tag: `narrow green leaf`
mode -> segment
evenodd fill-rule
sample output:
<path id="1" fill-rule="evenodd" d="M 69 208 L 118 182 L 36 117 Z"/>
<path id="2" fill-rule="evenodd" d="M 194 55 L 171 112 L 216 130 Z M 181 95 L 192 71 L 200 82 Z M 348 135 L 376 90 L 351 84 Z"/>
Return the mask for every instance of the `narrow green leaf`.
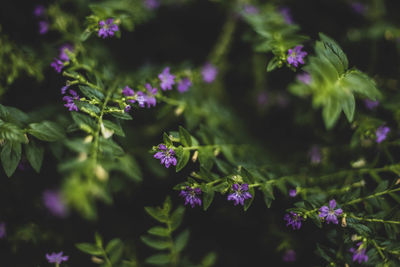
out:
<path id="1" fill-rule="evenodd" d="M 171 229 L 173 230 L 177 229 L 180 225 L 182 221 L 185 209 L 181 206 L 180 206 L 172 213 L 171 218 Z"/>
<path id="2" fill-rule="evenodd" d="M 209 207 L 214 199 L 215 193 L 212 188 L 207 189 L 209 190 L 204 190 L 203 193 L 203 210 L 206 211 Z"/>
<path id="3" fill-rule="evenodd" d="M 62 127 L 55 123 L 50 121 L 42 121 L 44 122 L 37 123 L 33 123 L 29 124 L 29 126 L 28 133 L 34 136 L 39 139 L 39 140 L 52 142 L 60 140 L 65 138 L 65 135 L 64 130 Z"/>
<path id="4" fill-rule="evenodd" d="M 213 165 L 215 156 L 214 156 L 212 147 L 202 147 L 198 149 L 199 156 L 198 154 L 198 156 L 199 162 L 202 167 L 210 171 Z"/>
<path id="5" fill-rule="evenodd" d="M 184 128 L 180 126 L 179 127 L 179 136 L 181 144 L 185 147 L 189 147 L 192 146 L 192 140 L 191 136 L 188 131 Z"/>
<path id="6" fill-rule="evenodd" d="M 34 170 L 38 173 L 40 172 L 40 170 L 42 163 L 43 159 L 44 151 L 43 147 L 38 145 L 34 140 L 30 140 L 30 142 L 29 143 L 25 145 L 25 151 L 27 159 L 31 165 Z"/>
<path id="7" fill-rule="evenodd" d="M 159 250 L 163 250 L 171 247 L 171 243 L 170 242 L 166 240 L 158 239 L 148 236 L 145 235 L 140 237 L 140 239 L 147 245 L 155 249 Z"/>
<path id="8" fill-rule="evenodd" d="M 248 209 L 251 205 L 255 197 L 255 191 L 253 187 L 251 188 L 249 188 L 248 192 L 249 190 L 249 192 L 252 196 L 252 198 L 245 200 L 244 207 L 244 211 L 247 211 Z"/>
<path id="9" fill-rule="evenodd" d="M 348 92 L 348 93 L 343 95 L 341 99 L 341 105 L 344 112 L 349 122 L 352 122 L 354 117 L 355 107 L 355 101 L 354 97 L 352 93 Z"/>
<path id="10" fill-rule="evenodd" d="M 338 100 L 334 98 L 328 98 L 327 101 L 326 105 L 323 108 L 323 113 L 322 113 L 326 128 L 329 129 L 331 129 L 334 125 L 338 119 L 341 111 L 341 106 Z"/>
<path id="11" fill-rule="evenodd" d="M 100 100 L 100 101 L 104 99 L 104 94 L 98 90 L 90 87 L 88 86 L 79 86 L 80 89 L 83 94 L 87 97 L 91 99 L 95 99 Z"/>
<path id="12" fill-rule="evenodd" d="M 169 230 L 166 228 L 158 226 L 157 226 L 150 228 L 148 231 L 149 234 L 157 235 L 158 236 L 168 237 L 170 234 Z"/>
<path id="13" fill-rule="evenodd" d="M 121 240 L 117 238 L 113 239 L 107 244 L 105 251 L 110 255 L 110 260 L 113 264 L 118 262 L 121 258 L 123 253 L 124 246 Z"/>
<path id="14" fill-rule="evenodd" d="M 161 209 L 157 207 L 144 207 L 145 211 L 151 216 L 158 221 L 164 223 L 166 223 L 168 219 Z"/>
<path id="15" fill-rule="evenodd" d="M 146 263 L 156 265 L 162 265 L 166 264 L 170 262 L 170 258 L 168 254 L 156 254 L 149 257 L 145 260 Z"/>
<path id="16" fill-rule="evenodd" d="M 110 113 L 113 117 L 124 120 L 131 120 L 133 119 L 132 116 L 125 112 L 110 112 L 109 115 Z"/>
<path id="17" fill-rule="evenodd" d="M 86 253 L 91 255 L 98 256 L 103 255 L 103 253 L 102 249 L 93 244 L 87 243 L 79 243 L 75 245 L 78 249 Z"/>
<path id="18" fill-rule="evenodd" d="M 176 172 L 178 172 L 184 168 L 187 164 L 189 160 L 190 156 L 190 151 L 185 149 L 184 150 L 182 146 L 180 146 L 176 149 L 177 163 L 176 168 Z"/>
<path id="19" fill-rule="evenodd" d="M 168 135 L 168 134 L 164 132 L 163 135 L 163 140 L 164 144 L 168 147 L 173 145 L 172 141 Z"/>
<path id="20" fill-rule="evenodd" d="M 21 158 L 21 143 L 18 143 L 7 141 L 3 146 L 1 153 L 1 159 L 2 165 L 7 176 L 10 178 L 15 171 Z"/>
<path id="21" fill-rule="evenodd" d="M 103 120 L 103 123 L 106 128 L 114 131 L 115 134 L 120 136 L 125 137 L 125 135 L 122 128 L 121 127 L 121 126 L 111 121 L 107 120 Z"/>
<path id="22" fill-rule="evenodd" d="M 186 245 L 188 241 L 189 237 L 189 230 L 187 229 L 185 230 L 177 236 L 174 243 L 175 249 L 178 252 L 182 251 Z"/>

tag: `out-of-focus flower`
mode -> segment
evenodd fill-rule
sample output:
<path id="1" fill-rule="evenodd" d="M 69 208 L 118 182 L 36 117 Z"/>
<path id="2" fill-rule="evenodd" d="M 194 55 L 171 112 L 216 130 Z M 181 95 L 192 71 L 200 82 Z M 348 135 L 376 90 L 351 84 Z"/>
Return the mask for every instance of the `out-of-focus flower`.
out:
<path id="1" fill-rule="evenodd" d="M 282 258 L 284 262 L 295 262 L 296 260 L 296 252 L 294 250 L 290 249 L 291 250 L 287 250 L 283 256 L 283 258 Z"/>
<path id="2" fill-rule="evenodd" d="M 353 253 L 353 257 L 352 258 L 353 262 L 355 262 L 357 261 L 360 265 L 363 261 L 366 262 L 368 261 L 368 255 L 366 255 L 366 248 L 363 248 L 362 242 L 358 242 L 360 243 L 357 243 L 357 248 L 350 248 L 349 252 Z"/>
<path id="3" fill-rule="evenodd" d="M 206 63 L 203 67 L 201 72 L 202 76 L 204 82 L 208 83 L 212 83 L 216 78 L 218 73 L 218 69 L 213 65 L 209 63 Z"/>
<path id="4" fill-rule="evenodd" d="M 67 95 L 63 97 L 63 101 L 67 102 L 63 105 L 69 109 L 69 111 L 78 111 L 78 108 L 75 103 L 74 100 L 78 100 L 79 101 L 80 99 L 75 90 L 69 90 L 70 95 Z"/>
<path id="5" fill-rule="evenodd" d="M 171 90 L 173 85 L 175 84 L 175 80 L 174 82 L 175 76 L 171 74 L 170 73 L 170 68 L 168 67 L 166 67 L 158 76 L 161 82 L 160 86 L 163 91 L 167 90 Z"/>
<path id="6" fill-rule="evenodd" d="M 6 235 L 6 224 L 4 222 L 0 222 L 0 239 L 4 238 Z"/>
<path id="7" fill-rule="evenodd" d="M 390 128 L 386 126 L 383 125 L 379 127 L 378 128 L 376 131 L 376 141 L 377 143 L 381 143 L 383 141 L 387 138 L 387 134 L 390 132 Z"/>
<path id="8" fill-rule="evenodd" d="M 110 18 L 105 21 L 103 20 L 99 22 L 99 26 L 100 28 L 98 32 L 98 36 L 104 38 L 102 39 L 109 37 L 113 37 L 114 35 L 119 29 L 118 25 L 114 23 L 114 19 L 112 18 Z"/>
<path id="9" fill-rule="evenodd" d="M 184 93 L 184 92 L 188 91 L 188 90 L 192 84 L 189 78 L 183 78 L 183 79 L 179 81 L 178 86 L 178 90 L 180 93 Z"/>
<path id="10" fill-rule="evenodd" d="M 152 10 L 158 8 L 160 6 L 160 2 L 157 0 L 144 0 L 144 4 L 147 9 Z"/>
<path id="11" fill-rule="evenodd" d="M 301 216 L 296 213 L 291 211 L 289 214 L 285 214 L 284 217 L 285 222 L 286 220 L 286 226 L 290 226 L 294 229 L 292 230 L 297 230 L 301 228 L 301 222 L 303 219 Z"/>
<path id="12" fill-rule="evenodd" d="M 293 23 L 293 18 L 292 18 L 290 9 L 288 7 L 284 7 L 279 10 L 279 11 L 282 16 L 283 16 L 285 23 L 289 24 L 293 24 L 294 22 Z"/>
<path id="13" fill-rule="evenodd" d="M 311 83 L 311 76 L 308 72 L 304 72 L 302 73 L 297 75 L 296 78 L 301 82 L 308 85 Z"/>
<path id="14" fill-rule="evenodd" d="M 49 263 L 53 263 L 60 264 L 64 261 L 67 261 L 69 257 L 70 256 L 63 256 L 63 252 L 62 251 L 58 253 L 56 253 L 54 252 L 50 254 L 46 254 L 46 259 L 47 259 Z"/>
<path id="15" fill-rule="evenodd" d="M 294 197 L 298 194 L 297 193 L 296 189 L 290 189 L 289 191 L 289 195 L 290 197 Z"/>
<path id="16" fill-rule="evenodd" d="M 33 16 L 39 17 L 43 16 L 46 10 L 44 6 L 42 5 L 39 5 L 35 6 L 33 14 L 35 15 Z"/>
<path id="17" fill-rule="evenodd" d="M 365 99 L 364 102 L 364 103 L 367 108 L 367 109 L 372 110 L 376 108 L 378 105 L 379 107 L 379 102 L 378 100 L 374 101 L 373 101 L 369 99 Z"/>
<path id="18" fill-rule="evenodd" d="M 39 34 L 43 35 L 47 33 L 49 28 L 49 23 L 46 21 L 39 21 Z"/>
<path id="19" fill-rule="evenodd" d="M 321 151 L 319 147 L 315 145 L 313 145 L 310 150 L 309 153 L 310 160 L 311 164 L 315 164 L 315 165 L 320 163 L 322 159 L 322 156 Z"/>
<path id="20" fill-rule="evenodd" d="M 288 51 L 288 55 L 287 62 L 295 67 L 298 67 L 298 64 L 304 64 L 304 58 L 307 54 L 307 52 L 303 51 L 302 50 L 303 46 L 302 45 L 298 45 L 293 49 L 289 49 Z"/>
<path id="21" fill-rule="evenodd" d="M 68 214 L 68 210 L 66 205 L 59 191 L 51 190 L 47 190 L 43 192 L 43 202 L 45 206 L 53 215 L 61 218 L 65 218 Z"/>

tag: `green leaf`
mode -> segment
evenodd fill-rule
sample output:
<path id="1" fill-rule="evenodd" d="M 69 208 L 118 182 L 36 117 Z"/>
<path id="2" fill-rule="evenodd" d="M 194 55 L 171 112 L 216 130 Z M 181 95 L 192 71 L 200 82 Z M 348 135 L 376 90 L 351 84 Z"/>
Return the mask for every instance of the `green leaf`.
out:
<path id="1" fill-rule="evenodd" d="M 37 123 L 33 123 L 29 124 L 29 126 L 28 133 L 34 136 L 39 139 L 39 140 L 52 142 L 60 140 L 65 138 L 65 135 L 64 130 L 62 127 L 55 123 L 50 121 L 42 121 L 44 122 Z"/>
<path id="2" fill-rule="evenodd" d="M 147 245 L 155 249 L 159 250 L 163 250 L 169 248 L 170 248 L 171 244 L 170 242 L 166 240 L 156 239 L 149 236 L 144 235 L 139 238 Z"/>
<path id="3" fill-rule="evenodd" d="M 216 253 L 215 252 L 211 252 L 209 253 L 202 259 L 202 263 L 201 266 L 204 267 L 210 267 L 214 265 L 216 261 L 217 257 Z"/>
<path id="4" fill-rule="evenodd" d="M 180 233 L 175 240 L 174 244 L 175 246 L 175 250 L 178 252 L 182 251 L 183 249 L 186 245 L 188 241 L 189 237 L 189 230 L 187 229 Z"/>
<path id="5" fill-rule="evenodd" d="M 319 32 L 319 36 L 322 41 L 323 41 L 325 49 L 324 54 L 331 63 L 333 65 L 334 65 L 338 72 L 340 74 L 344 73 L 344 71 L 348 69 L 348 61 L 347 57 L 338 44 L 332 39 L 325 35 Z"/>
<path id="6" fill-rule="evenodd" d="M 160 222 L 165 223 L 169 220 L 168 219 L 167 217 L 160 208 L 156 207 L 146 207 L 144 208 L 147 213 L 155 219 Z"/>
<path id="7" fill-rule="evenodd" d="M 166 146 L 169 147 L 173 145 L 172 141 L 168 135 L 168 134 L 164 132 L 163 135 L 163 141 Z"/>
<path id="8" fill-rule="evenodd" d="M 88 86 L 82 86 L 80 85 L 79 87 L 82 93 L 87 97 L 91 99 L 95 99 L 100 100 L 100 101 L 104 99 L 104 94 L 98 90 L 96 89 L 94 89 Z"/>
<path id="9" fill-rule="evenodd" d="M 166 228 L 158 226 L 157 226 L 150 228 L 148 231 L 149 234 L 157 235 L 158 236 L 168 237 L 170 234 L 169 230 Z"/>
<path id="10" fill-rule="evenodd" d="M 123 156 L 118 158 L 119 164 L 118 163 L 118 168 L 117 170 L 122 172 L 134 181 L 138 182 L 142 181 L 142 173 L 138 163 L 136 161 L 133 157 L 127 154 Z"/>
<path id="11" fill-rule="evenodd" d="M 214 161 L 213 147 L 202 147 L 198 149 L 198 153 L 199 153 L 198 157 L 200 165 L 201 166 L 207 170 L 209 170 L 212 168 Z"/>
<path id="12" fill-rule="evenodd" d="M 203 210 L 206 211 L 209 207 L 214 199 L 215 193 L 212 188 L 208 188 L 205 190 L 203 190 Z"/>
<path id="13" fill-rule="evenodd" d="M 99 139 L 99 150 L 104 153 L 109 153 L 116 157 L 124 155 L 124 152 L 122 148 L 115 142 L 109 138 L 108 139 L 101 137 Z"/>
<path id="14" fill-rule="evenodd" d="M 173 230 L 177 229 L 180 225 L 182 221 L 185 209 L 181 206 L 180 206 L 172 213 L 171 218 L 171 229 Z"/>
<path id="15" fill-rule="evenodd" d="M 178 172 L 184 168 L 187 164 L 189 160 L 190 156 L 190 151 L 185 149 L 181 146 L 180 146 L 176 149 L 177 163 L 176 168 L 176 172 Z"/>
<path id="16" fill-rule="evenodd" d="M 96 232 L 95 235 L 95 242 L 98 248 L 99 247 L 103 247 L 103 243 L 102 238 L 100 234 Z"/>
<path id="17" fill-rule="evenodd" d="M 278 61 L 276 57 L 273 57 L 269 62 L 267 66 L 267 72 L 269 72 L 277 68 L 278 66 Z"/>
<path id="18" fill-rule="evenodd" d="M 75 245 L 81 251 L 91 255 L 98 256 L 103 255 L 103 253 L 102 249 L 93 244 L 87 243 L 79 243 Z"/>
<path id="19" fill-rule="evenodd" d="M 248 192 L 249 190 L 249 192 L 252 196 L 252 198 L 245 200 L 244 207 L 244 211 L 247 211 L 248 209 L 251 205 L 255 197 L 255 191 L 253 187 L 249 188 Z"/>
<path id="20" fill-rule="evenodd" d="M 192 140 L 191 136 L 188 131 L 184 128 L 180 126 L 179 127 L 179 136 L 181 144 L 185 147 L 189 147 L 192 146 Z"/>
<path id="21" fill-rule="evenodd" d="M 125 137 L 125 135 L 122 128 L 121 127 L 121 126 L 111 121 L 107 120 L 103 120 L 103 123 L 106 128 L 114 131 L 115 134 L 120 136 Z"/>
<path id="22" fill-rule="evenodd" d="M 149 257 L 145 260 L 146 263 L 156 265 L 162 265 L 166 264 L 170 262 L 170 259 L 168 254 L 156 254 Z"/>
<path id="23" fill-rule="evenodd" d="M 348 92 L 348 93 L 343 95 L 341 99 L 341 105 L 344 112 L 349 122 L 352 122 L 354 117 L 355 107 L 355 101 L 354 97 L 352 93 Z"/>
<path id="24" fill-rule="evenodd" d="M 72 119 L 74 120 L 74 121 L 79 127 L 81 129 L 88 133 L 94 133 L 95 129 L 97 128 L 96 123 L 92 118 L 86 115 L 76 112 L 71 112 Z"/>
<path id="25" fill-rule="evenodd" d="M 28 140 L 22 129 L 16 125 L 12 123 L 9 123 L 0 121 L 0 140 L 2 139 L 13 142 L 26 143 L 28 142 Z"/>
<path id="26" fill-rule="evenodd" d="M 34 170 L 38 173 L 40 172 L 40 170 L 42 163 L 43 159 L 44 151 L 43 147 L 38 145 L 34 140 L 30 140 L 30 142 L 29 143 L 25 145 L 25 151 L 27 159 L 31 165 Z"/>
<path id="27" fill-rule="evenodd" d="M 131 120 L 133 119 L 132 116 L 125 112 L 110 112 L 111 115 L 116 118 L 124 120 Z"/>
<path id="28" fill-rule="evenodd" d="M 332 98 L 328 98 L 327 101 L 326 105 L 323 108 L 323 113 L 322 113 L 326 128 L 329 129 L 331 129 L 334 125 L 338 119 L 341 111 L 341 107 L 340 102 L 336 99 Z"/>
<path id="29" fill-rule="evenodd" d="M 10 178 L 15 171 L 21 158 L 21 143 L 19 143 L 7 141 L 4 145 L 1 152 L 1 159 L 2 165 L 7 176 Z"/>
<path id="30" fill-rule="evenodd" d="M 121 240 L 117 238 L 113 239 L 107 244 L 105 251 L 110 255 L 110 260 L 113 264 L 118 262 L 121 258 L 123 253 L 124 246 Z"/>

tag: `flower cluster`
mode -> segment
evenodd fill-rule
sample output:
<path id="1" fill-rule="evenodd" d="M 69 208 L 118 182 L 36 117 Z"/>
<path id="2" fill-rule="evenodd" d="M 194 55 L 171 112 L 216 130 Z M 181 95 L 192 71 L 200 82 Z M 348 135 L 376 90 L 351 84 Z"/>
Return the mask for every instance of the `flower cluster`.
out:
<path id="1" fill-rule="evenodd" d="M 327 206 L 322 206 L 319 210 L 320 212 L 319 217 L 326 220 L 326 223 L 329 224 L 329 223 L 338 224 L 338 221 L 337 216 L 340 216 L 343 212 L 342 208 L 341 210 L 340 208 L 335 210 L 336 205 L 336 201 L 333 199 L 329 201 L 329 207 Z"/>
<path id="2" fill-rule="evenodd" d="M 362 242 L 358 242 L 360 243 L 357 243 L 357 248 L 350 248 L 349 252 L 353 253 L 353 257 L 352 258 L 353 262 L 355 262 L 357 261 L 360 265 L 363 261 L 366 262 L 368 261 L 368 255 L 366 255 L 366 250 L 363 245 Z"/>
<path id="3" fill-rule="evenodd" d="M 292 211 L 288 213 L 290 214 L 286 214 L 284 215 L 284 219 L 287 223 L 286 226 L 292 226 L 293 230 L 297 230 L 301 228 L 301 222 L 303 219 L 300 215 Z"/>
<path id="4" fill-rule="evenodd" d="M 175 151 L 171 148 L 168 149 L 166 145 L 165 144 L 161 144 L 158 146 L 158 150 L 159 150 L 154 156 L 154 158 L 159 159 L 160 159 L 161 164 L 164 164 L 166 168 L 169 168 L 171 165 L 176 166 L 177 162 L 177 160 L 175 156 Z"/>
<path id="5" fill-rule="evenodd" d="M 59 265 L 60 264 L 64 261 L 67 261 L 69 257 L 70 256 L 63 256 L 63 252 L 62 251 L 58 253 L 56 253 L 54 252 L 50 254 L 46 254 L 46 259 L 47 259 L 49 263 L 55 263 Z"/>
<path id="6" fill-rule="evenodd" d="M 233 184 L 232 187 L 233 193 L 229 194 L 227 198 L 228 201 L 234 201 L 234 204 L 235 206 L 239 204 L 240 203 L 243 207 L 245 199 L 251 199 L 252 197 L 252 195 L 248 192 L 248 185 L 249 184 L 245 183 L 240 185 L 238 184 Z"/>
<path id="7" fill-rule="evenodd" d="M 71 95 L 66 95 L 63 97 L 63 101 L 67 102 L 63 105 L 68 108 L 69 111 L 78 111 L 78 108 L 75 103 L 75 100 L 79 101 L 80 99 L 76 91 L 71 89 L 70 88 L 69 93 Z M 63 87 L 61 91 L 65 93 L 68 87 Z"/>
<path id="8" fill-rule="evenodd" d="M 72 45 L 68 44 L 65 44 L 61 46 L 59 52 L 59 56 L 58 58 L 54 58 L 53 62 L 51 63 L 51 67 L 52 67 L 59 73 L 61 73 L 62 70 L 65 65 L 65 63 L 68 63 L 70 59 L 69 58 L 67 51 L 72 52 L 73 52 L 74 49 Z"/>
<path id="9" fill-rule="evenodd" d="M 98 36 L 103 38 L 104 39 L 108 37 L 113 37 L 115 33 L 115 32 L 119 31 L 119 29 L 118 25 L 114 23 L 114 19 L 112 18 L 108 18 L 106 21 L 102 20 L 99 23 L 99 25 Z"/>
<path id="10" fill-rule="evenodd" d="M 42 5 L 37 5 L 34 9 L 33 13 L 35 17 L 42 19 L 38 22 L 39 28 L 39 34 L 43 35 L 47 33 L 49 28 L 49 24 L 46 18 L 45 17 L 46 10 L 44 6 Z"/>
<path id="11" fill-rule="evenodd" d="M 193 209 L 196 205 L 201 206 L 202 202 L 202 201 L 199 196 L 202 192 L 200 188 L 194 188 L 187 186 L 186 187 L 186 188 L 180 192 L 179 196 L 180 196 L 186 199 L 184 205 L 190 204 Z"/>
<path id="12" fill-rule="evenodd" d="M 128 102 L 133 103 L 138 103 L 139 107 L 144 108 L 147 104 L 147 108 L 149 108 L 152 106 L 156 106 L 156 100 L 155 95 L 157 94 L 158 90 L 157 88 L 153 88 L 148 82 L 145 86 L 147 90 L 147 92 L 145 92 L 139 91 L 135 93 L 135 91 L 129 87 L 127 86 L 122 90 L 122 94 L 126 97 L 128 97 Z M 125 108 L 125 112 L 129 112 L 131 110 L 131 106 L 127 105 Z"/>
<path id="13" fill-rule="evenodd" d="M 288 51 L 288 55 L 287 60 L 288 64 L 294 66 L 294 67 L 298 67 L 299 64 L 304 64 L 304 58 L 307 54 L 307 52 L 303 51 L 302 50 L 303 46 L 302 45 L 298 45 L 293 49 L 289 49 Z"/>

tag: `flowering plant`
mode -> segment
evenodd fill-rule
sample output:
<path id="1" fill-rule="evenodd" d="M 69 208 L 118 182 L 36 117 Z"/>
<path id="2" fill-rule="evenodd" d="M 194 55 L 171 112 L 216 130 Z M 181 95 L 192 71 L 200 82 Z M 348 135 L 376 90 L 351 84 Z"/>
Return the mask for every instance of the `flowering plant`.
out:
<path id="1" fill-rule="evenodd" d="M 272 266 L 296 264 L 302 266 L 400 266 L 400 200 L 399 127 L 400 123 L 398 63 L 400 43 L 400 27 L 395 20 L 398 4 L 383 0 L 357 1 L 284 1 L 232 0 L 128 0 L 98 1 L 62 0 L 47 4 L 26 5 L 30 18 L 22 28 L 15 18 L 25 15 L 12 3 L 6 3 L 0 17 L 0 162 L 0 245 L 2 249 L 1 266 L 122 266 L 258 266 L 267 253 Z"/>

